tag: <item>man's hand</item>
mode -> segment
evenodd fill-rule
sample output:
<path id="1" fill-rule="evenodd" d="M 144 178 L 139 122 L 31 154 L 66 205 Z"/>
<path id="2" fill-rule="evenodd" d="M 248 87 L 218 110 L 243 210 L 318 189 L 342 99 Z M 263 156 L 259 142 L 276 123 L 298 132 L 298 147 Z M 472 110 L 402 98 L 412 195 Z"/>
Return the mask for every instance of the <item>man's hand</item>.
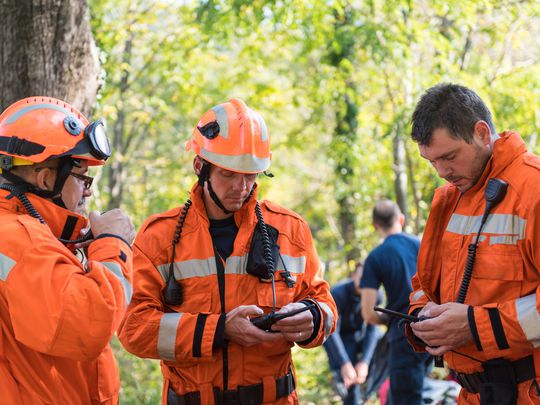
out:
<path id="1" fill-rule="evenodd" d="M 346 389 L 348 389 L 353 385 L 357 383 L 358 383 L 358 378 L 357 373 L 351 362 L 346 362 L 348 363 L 344 363 L 341 367 L 341 376 L 343 380 Z"/>
<path id="2" fill-rule="evenodd" d="M 266 332 L 256 327 L 250 322 L 249 317 L 253 317 L 263 315 L 263 310 L 254 305 L 247 305 L 245 306 L 240 306 L 232 310 L 226 315 L 225 328 L 225 338 L 235 343 L 245 347 L 253 346 L 253 345 L 266 342 L 275 342 L 284 338 L 280 333 L 272 333 Z"/>
<path id="3" fill-rule="evenodd" d="M 312 335 L 314 326 L 313 321 L 313 317 L 310 310 L 307 310 L 300 313 L 281 320 L 277 322 L 272 326 L 271 330 L 281 332 L 285 339 L 294 342 L 299 342 L 307 340 Z M 305 303 L 290 303 L 281 308 L 277 313 L 285 313 L 305 307 Z"/>
<path id="4" fill-rule="evenodd" d="M 101 214 L 96 211 L 92 211 L 89 216 L 90 227 L 94 236 L 97 237 L 102 234 L 112 234 L 120 237 L 131 245 L 135 237 L 135 231 L 134 226 L 131 220 L 122 210 L 116 208 Z"/>
<path id="5" fill-rule="evenodd" d="M 426 351 L 433 355 L 438 356 L 443 354 L 451 350 L 467 344 L 473 340 L 473 337 L 469 326 L 467 314 L 468 306 L 464 304 L 452 303 L 447 303 L 440 305 L 430 302 L 419 312 L 418 316 L 425 316 L 431 318 L 419 322 L 411 323 L 412 332 L 427 344 Z"/>
<path id="6" fill-rule="evenodd" d="M 363 384 L 366 380 L 369 368 L 369 367 L 368 363 L 361 361 L 355 365 L 355 368 L 357 376 L 357 383 L 359 384 Z"/>

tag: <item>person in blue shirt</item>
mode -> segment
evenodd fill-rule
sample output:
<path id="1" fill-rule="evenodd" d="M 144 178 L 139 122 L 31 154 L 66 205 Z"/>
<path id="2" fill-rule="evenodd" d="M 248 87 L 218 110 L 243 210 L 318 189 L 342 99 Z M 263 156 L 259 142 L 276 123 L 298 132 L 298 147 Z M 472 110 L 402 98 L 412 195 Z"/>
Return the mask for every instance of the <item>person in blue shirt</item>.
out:
<path id="1" fill-rule="evenodd" d="M 354 405 L 362 403 L 362 395 L 360 385 L 366 381 L 369 367 L 378 339 L 382 334 L 376 326 L 365 324 L 361 314 L 361 297 L 359 285 L 363 267 L 362 263 L 358 263 L 354 272 L 349 279 L 339 282 L 330 290 L 337 307 L 339 316 L 335 331 L 323 344 L 328 356 L 330 368 L 332 371 L 335 382 L 338 387 L 337 391 L 344 401 L 344 405 Z"/>
<path id="2" fill-rule="evenodd" d="M 423 404 L 422 397 L 424 378 L 430 372 L 432 360 L 431 356 L 425 353 L 416 353 L 408 343 L 398 318 L 390 318 L 383 314 L 377 313 L 373 309 L 377 302 L 378 289 L 382 284 L 386 294 L 387 308 L 398 312 L 407 313 L 409 302 L 409 295 L 412 290 L 411 278 L 416 272 L 417 258 L 420 242 L 417 238 L 403 232 L 404 217 L 396 204 L 388 199 L 376 203 L 373 212 L 373 225 L 384 241 L 368 255 L 365 263 L 363 276 L 360 283 L 362 298 L 362 315 L 365 321 L 371 324 L 388 324 L 389 357 L 388 362 L 390 381 L 390 396 L 392 405 L 418 405 Z"/>

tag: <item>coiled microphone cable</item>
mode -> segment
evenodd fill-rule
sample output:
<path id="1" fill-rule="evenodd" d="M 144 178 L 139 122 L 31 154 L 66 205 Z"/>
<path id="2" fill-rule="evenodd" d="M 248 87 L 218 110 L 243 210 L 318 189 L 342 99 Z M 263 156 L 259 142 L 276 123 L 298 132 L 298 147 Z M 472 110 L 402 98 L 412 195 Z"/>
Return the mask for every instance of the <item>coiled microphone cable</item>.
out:
<path id="1" fill-rule="evenodd" d="M 495 178 L 489 179 L 489 180 L 484 193 L 485 197 L 486 205 L 474 243 L 469 244 L 468 249 L 468 253 L 463 277 L 458 296 L 457 303 L 464 303 L 470 283 L 475 260 L 476 256 L 476 252 L 478 245 L 481 233 L 491 210 L 505 197 L 508 185 L 507 183 L 502 180 Z"/>

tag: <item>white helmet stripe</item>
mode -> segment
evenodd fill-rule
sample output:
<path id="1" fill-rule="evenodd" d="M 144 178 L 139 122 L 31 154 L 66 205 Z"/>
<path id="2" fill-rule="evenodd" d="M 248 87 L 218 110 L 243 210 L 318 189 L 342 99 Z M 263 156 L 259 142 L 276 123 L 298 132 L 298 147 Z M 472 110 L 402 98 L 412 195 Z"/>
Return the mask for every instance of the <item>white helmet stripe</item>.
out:
<path id="1" fill-rule="evenodd" d="M 201 157 L 208 161 L 226 169 L 236 172 L 245 173 L 257 173 L 262 172 L 268 169 L 270 165 L 270 158 L 259 158 L 252 154 L 228 155 L 218 154 L 207 150 L 201 147 Z"/>
<path id="2" fill-rule="evenodd" d="M 222 105 L 218 105 L 212 108 L 216 116 L 217 121 L 219 125 L 220 129 L 219 135 L 226 139 L 228 139 L 229 132 L 228 125 L 228 118 L 227 113 L 225 109 Z"/>
<path id="3" fill-rule="evenodd" d="M 62 112 L 68 115 L 74 116 L 73 112 L 70 111 L 57 105 L 49 104 L 36 104 L 34 105 L 30 105 L 26 107 L 20 109 L 10 116 L 6 122 L 6 124 L 11 124 L 15 122 L 20 118 L 30 112 L 35 110 L 42 109 L 50 109 Z M 82 125 L 81 123 L 81 127 L 85 127 Z"/>
<path id="4" fill-rule="evenodd" d="M 261 140 L 264 142 L 268 140 L 268 131 L 264 120 L 261 115 L 257 113 L 256 116 L 260 126 L 261 130 Z"/>

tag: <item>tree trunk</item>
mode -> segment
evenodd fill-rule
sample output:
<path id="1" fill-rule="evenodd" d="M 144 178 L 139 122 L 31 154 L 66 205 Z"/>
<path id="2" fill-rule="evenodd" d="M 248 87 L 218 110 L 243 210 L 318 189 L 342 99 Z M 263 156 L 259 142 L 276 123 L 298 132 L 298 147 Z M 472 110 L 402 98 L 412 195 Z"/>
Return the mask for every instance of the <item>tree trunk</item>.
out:
<path id="1" fill-rule="evenodd" d="M 129 88 L 130 70 L 126 68 L 122 71 L 119 88 L 120 93 L 117 105 L 118 110 L 117 119 L 113 127 L 113 147 L 116 152 L 115 157 L 108 169 L 109 179 L 109 188 L 110 198 L 108 202 L 108 209 L 118 208 L 123 198 L 123 187 L 124 165 L 123 163 L 125 148 L 124 140 L 126 129 L 125 130 L 126 105 L 125 101 L 127 92 Z M 129 66 L 131 62 L 133 41 L 133 36 L 131 33 L 126 40 L 122 56 L 122 66 Z"/>
<path id="2" fill-rule="evenodd" d="M 396 197 L 396 201 L 402 213 L 408 218 L 409 213 L 407 196 L 408 192 L 407 185 L 407 178 L 405 156 L 405 147 L 403 138 L 400 134 L 399 128 L 395 128 L 393 139 L 393 160 L 394 182 L 394 188 Z"/>
<path id="3" fill-rule="evenodd" d="M 88 116 L 94 104 L 99 86 L 100 69 L 97 49 L 93 39 L 90 27 L 88 5 L 86 1 L 74 0 L 0 0 L 0 109 L 3 110 L 12 103 L 22 98 L 39 95 L 55 97 L 67 101 Z"/>

